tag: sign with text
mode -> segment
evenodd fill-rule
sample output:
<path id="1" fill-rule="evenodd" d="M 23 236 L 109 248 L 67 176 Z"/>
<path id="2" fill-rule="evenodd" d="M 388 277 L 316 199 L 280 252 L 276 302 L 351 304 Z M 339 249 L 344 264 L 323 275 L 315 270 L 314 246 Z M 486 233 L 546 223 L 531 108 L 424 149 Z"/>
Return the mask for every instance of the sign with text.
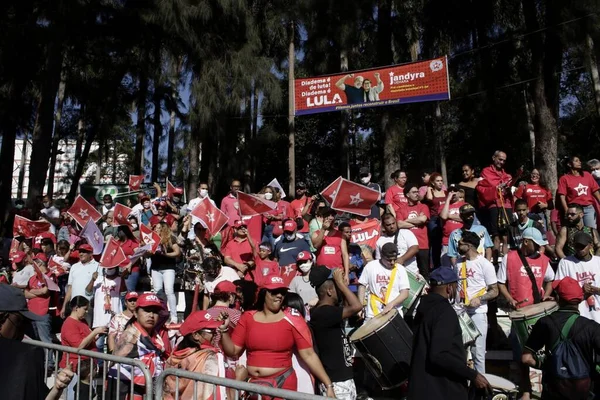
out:
<path id="1" fill-rule="evenodd" d="M 317 113 L 410 103 L 450 99 L 450 93 L 447 63 L 447 56 L 436 59 L 387 67 L 319 77 L 295 79 L 295 115 L 304 115 Z"/>

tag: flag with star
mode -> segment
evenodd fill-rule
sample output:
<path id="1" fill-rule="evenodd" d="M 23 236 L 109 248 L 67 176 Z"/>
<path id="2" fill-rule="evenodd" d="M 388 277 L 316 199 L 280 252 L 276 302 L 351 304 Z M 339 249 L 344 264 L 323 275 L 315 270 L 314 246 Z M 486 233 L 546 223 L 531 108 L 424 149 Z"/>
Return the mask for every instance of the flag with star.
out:
<path id="1" fill-rule="evenodd" d="M 16 237 L 22 236 L 26 238 L 33 238 L 41 233 L 46 232 L 50 230 L 50 223 L 44 220 L 32 221 L 19 215 L 15 215 L 14 219 L 13 228 L 13 236 Z"/>
<path id="2" fill-rule="evenodd" d="M 238 191 L 238 199 L 239 209 L 241 216 L 252 216 L 261 214 L 272 211 L 277 208 L 276 203 L 265 199 L 255 195 L 248 194 Z"/>
<path id="3" fill-rule="evenodd" d="M 131 191 L 135 191 L 140 190 L 141 184 L 142 183 L 144 179 L 144 175 L 129 175 L 129 190 Z"/>
<path id="4" fill-rule="evenodd" d="M 67 212 L 81 227 L 84 227 L 87 222 L 90 218 L 96 223 L 99 221 L 102 216 L 100 212 L 98 211 L 88 202 L 79 194 Z"/>
<path id="5" fill-rule="evenodd" d="M 129 223 L 128 216 L 132 213 L 132 209 L 118 202 L 113 209 L 113 221 L 112 226 L 126 225 L 130 225 Z"/>
<path id="6" fill-rule="evenodd" d="M 332 204 L 336 196 L 339 185 L 343 178 L 340 176 L 329 185 L 322 191 L 320 193 L 323 198 L 330 204 Z"/>
<path id="7" fill-rule="evenodd" d="M 213 236 L 219 232 L 228 222 L 230 218 L 218 208 L 212 204 L 210 200 L 206 197 L 200 201 L 196 207 L 192 210 L 191 215 L 197 218 L 204 223 L 210 235 Z"/>
<path id="8" fill-rule="evenodd" d="M 99 262 L 100 266 L 106 268 L 113 268 L 119 266 L 128 260 L 123 251 L 118 240 L 111 238 L 105 247 Z"/>
<path id="9" fill-rule="evenodd" d="M 94 255 L 101 254 L 104 246 L 104 238 L 99 228 L 90 217 L 81 232 L 79 236 L 86 239 L 88 243 L 92 246 Z"/>
<path id="10" fill-rule="evenodd" d="M 331 208 L 342 212 L 346 212 L 363 216 L 370 216 L 371 208 L 378 200 L 380 195 L 379 191 L 373 190 L 363 185 L 342 178 L 337 188 L 335 196 L 331 204 Z"/>
<path id="11" fill-rule="evenodd" d="M 140 242 L 144 245 L 151 245 L 151 252 L 154 253 L 158 247 L 160 243 L 160 236 L 154 231 L 142 223 L 140 226 Z"/>

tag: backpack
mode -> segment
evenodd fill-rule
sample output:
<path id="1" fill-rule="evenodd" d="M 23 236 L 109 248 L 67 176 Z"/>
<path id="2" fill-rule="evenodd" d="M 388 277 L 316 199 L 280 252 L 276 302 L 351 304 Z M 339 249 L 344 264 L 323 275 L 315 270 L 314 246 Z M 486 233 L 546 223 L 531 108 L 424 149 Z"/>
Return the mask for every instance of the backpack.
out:
<path id="1" fill-rule="evenodd" d="M 576 380 L 590 378 L 590 371 L 589 367 L 584 359 L 581 355 L 579 350 L 568 336 L 571 329 L 575 321 L 580 316 L 577 314 L 572 314 L 564 325 L 560 333 L 560 338 L 554 344 L 548 354 L 545 364 L 544 375 L 548 374 L 547 377 L 551 379 L 555 379 Z"/>

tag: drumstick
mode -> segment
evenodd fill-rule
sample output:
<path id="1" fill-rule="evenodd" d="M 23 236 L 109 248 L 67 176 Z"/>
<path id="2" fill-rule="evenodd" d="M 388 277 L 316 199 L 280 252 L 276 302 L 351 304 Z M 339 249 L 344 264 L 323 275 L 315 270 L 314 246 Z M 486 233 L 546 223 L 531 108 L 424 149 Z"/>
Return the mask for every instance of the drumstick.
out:
<path id="1" fill-rule="evenodd" d="M 524 303 L 529 301 L 530 300 L 526 298 L 526 299 L 523 300 L 516 303 L 515 306 L 517 306 Z"/>

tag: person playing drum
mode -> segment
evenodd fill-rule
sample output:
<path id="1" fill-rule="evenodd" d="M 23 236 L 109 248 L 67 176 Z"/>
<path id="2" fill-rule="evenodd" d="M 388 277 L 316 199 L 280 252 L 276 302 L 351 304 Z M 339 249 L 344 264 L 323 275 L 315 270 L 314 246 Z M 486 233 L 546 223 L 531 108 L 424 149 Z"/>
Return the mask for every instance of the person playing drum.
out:
<path id="1" fill-rule="evenodd" d="M 398 251 L 397 246 L 393 243 L 387 243 L 382 246 L 380 259 L 371 261 L 364 267 L 363 272 L 359 280 L 358 297 L 362 304 L 366 304 L 366 311 L 365 318 L 369 319 L 381 313 L 385 314 L 395 308 L 402 316 L 402 304 L 409 294 L 410 284 L 407 273 L 403 265 L 397 263 L 398 255 Z M 367 287 L 369 291 L 368 299 L 365 299 L 365 294 Z"/>
<path id="2" fill-rule="evenodd" d="M 525 229 L 521 235 L 522 241 L 520 250 L 511 250 L 504 256 L 497 274 L 499 290 L 513 309 L 519 309 L 548 299 L 552 291 L 552 282 L 555 276 L 554 271 L 550 266 L 548 257 L 538 251 L 548 243 L 538 229 L 531 227 Z M 514 324 L 511 324 L 511 331 L 510 336 L 514 360 L 520 368 L 520 389 L 522 393 L 522 399 L 526 400 L 530 399 L 531 391 L 529 376 L 529 368 L 520 363 L 522 347 L 518 339 Z"/>
<path id="3" fill-rule="evenodd" d="M 466 307 L 467 312 L 477 327 L 481 334 L 476 340 L 474 346 L 470 347 L 475 368 L 480 373 L 485 373 L 486 340 L 488 327 L 487 314 L 487 302 L 497 297 L 498 291 L 496 273 L 493 264 L 477 252 L 480 242 L 479 234 L 466 230 L 459 241 L 458 251 L 462 258 L 456 265 L 457 273 L 460 280 L 459 289 L 461 303 Z"/>

